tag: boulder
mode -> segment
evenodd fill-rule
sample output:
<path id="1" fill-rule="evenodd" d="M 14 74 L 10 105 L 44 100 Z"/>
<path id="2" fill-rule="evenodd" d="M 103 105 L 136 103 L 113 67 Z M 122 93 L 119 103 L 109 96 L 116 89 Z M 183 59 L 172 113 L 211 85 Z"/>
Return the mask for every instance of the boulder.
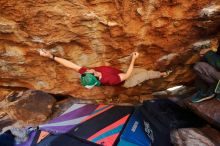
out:
<path id="1" fill-rule="evenodd" d="M 31 124 L 36 124 L 45 121 L 52 112 L 52 108 L 55 102 L 56 101 L 54 97 L 46 93 L 41 91 L 31 90 L 27 90 L 19 95 L 19 96 L 12 98 L 13 97 L 8 97 L 11 99 L 6 103 L 5 107 L 5 111 L 10 117 L 11 118 L 22 123 L 26 123 L 26 124 L 30 123 Z"/>
<path id="2" fill-rule="evenodd" d="M 205 101 L 198 103 L 192 103 L 191 101 L 191 97 L 186 99 L 183 102 L 185 106 L 189 108 L 200 116 L 202 117 L 208 122 L 214 125 L 219 128 L 220 128 L 220 103 L 217 99 L 213 99 Z"/>
<path id="3" fill-rule="evenodd" d="M 146 1 L 142 0 L 61 0 L 57 1 L 51 0 L 0 0 L 0 72 L 1 76 L 0 81 L 0 86 L 9 87 L 22 87 L 30 89 L 41 90 L 55 94 L 60 94 L 69 95 L 83 99 L 100 99 L 116 97 L 122 94 L 129 96 L 149 95 L 153 92 L 163 90 L 176 85 L 186 84 L 192 81 L 195 77 L 191 70 L 190 66 L 199 59 L 198 54 L 198 50 L 202 48 L 209 47 L 212 41 L 216 42 L 218 35 L 220 22 L 219 15 L 219 0 L 199 0 L 193 1 L 181 0 L 152 0 Z M 130 59 L 130 55 L 133 51 L 137 51 L 141 54 L 134 67 L 144 70 L 157 70 L 164 71 L 172 68 L 173 72 L 169 77 L 147 81 L 143 73 L 136 75 L 134 83 L 127 86 L 128 88 L 118 86 L 112 87 L 107 86 L 90 90 L 86 89 L 80 85 L 79 74 L 58 64 L 51 60 L 40 56 L 38 52 L 39 48 L 44 48 L 50 51 L 57 56 L 64 58 L 83 66 L 93 67 L 101 65 L 110 65 L 122 70 L 126 71 L 129 65 Z M 144 82 L 137 86 L 133 87 L 133 85 L 139 84 L 138 79 Z M 216 43 L 212 47 L 216 47 Z"/>
<path id="4" fill-rule="evenodd" d="M 200 129 L 194 128 L 184 128 L 172 131 L 171 134 L 171 140 L 174 145 L 175 146 L 219 146 L 220 144 L 220 132 L 210 127 L 205 127 Z"/>

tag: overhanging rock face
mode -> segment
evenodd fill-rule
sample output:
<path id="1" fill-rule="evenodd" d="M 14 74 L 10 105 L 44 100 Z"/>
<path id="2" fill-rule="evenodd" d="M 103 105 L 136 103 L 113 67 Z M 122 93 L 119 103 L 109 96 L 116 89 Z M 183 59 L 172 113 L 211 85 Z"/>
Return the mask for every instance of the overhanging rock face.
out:
<path id="1" fill-rule="evenodd" d="M 191 82 L 194 76 L 190 69 L 190 65 L 198 59 L 197 52 L 192 51 L 192 44 L 201 45 L 204 40 L 208 40 L 208 44 L 216 47 L 216 39 L 209 40 L 217 35 L 220 22 L 219 18 L 220 6 L 219 0 L 206 0 L 190 1 L 184 0 L 180 1 L 176 0 L 165 1 L 155 0 L 140 1 L 134 0 L 57 0 L 37 0 L 33 1 L 23 0 L 0 0 L 0 7 L 0 86 L 21 87 L 32 89 L 43 90 L 51 93 L 60 94 L 67 94 L 75 97 L 82 98 L 98 99 L 117 96 L 120 94 L 130 95 L 139 95 L 148 94 L 154 91 L 161 90 L 177 84 L 185 84 Z M 72 61 L 80 65 L 90 67 L 102 65 L 110 65 L 125 71 L 128 67 L 130 60 L 129 54 L 135 51 L 139 51 L 140 55 L 136 64 L 136 68 L 148 70 L 158 70 L 163 71 L 172 68 L 173 72 L 170 76 L 164 79 L 157 79 L 148 81 L 143 83 L 139 86 L 129 88 L 119 87 L 100 87 L 89 90 L 82 87 L 79 81 L 79 74 L 56 63 L 48 59 L 39 56 L 37 50 L 42 47 L 48 49 L 56 55 Z"/>

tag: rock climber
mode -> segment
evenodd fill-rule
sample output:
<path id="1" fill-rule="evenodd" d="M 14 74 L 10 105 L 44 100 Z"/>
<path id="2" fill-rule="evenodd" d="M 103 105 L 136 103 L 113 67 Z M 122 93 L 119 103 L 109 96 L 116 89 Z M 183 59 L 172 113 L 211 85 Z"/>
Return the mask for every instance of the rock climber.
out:
<path id="1" fill-rule="evenodd" d="M 204 101 L 216 97 L 220 102 L 220 95 L 219 93 L 215 93 L 215 89 L 220 89 L 220 85 L 218 84 L 219 87 L 216 87 L 217 84 L 220 79 L 220 44 L 217 49 L 212 50 L 211 48 L 203 49 L 200 51 L 200 55 L 202 58 L 202 60 L 194 65 L 194 69 L 199 78 L 197 80 L 196 85 L 198 89 L 198 91 L 192 98 L 192 102 L 196 103 Z"/>
<path id="2" fill-rule="evenodd" d="M 125 73 L 117 69 L 110 66 L 101 66 L 92 68 L 82 67 L 74 63 L 62 58 L 56 56 L 52 54 L 48 51 L 44 49 L 40 49 L 39 52 L 41 56 L 47 57 L 65 66 L 66 67 L 70 68 L 81 74 L 81 78 L 80 79 L 83 86 L 90 89 L 94 87 L 95 86 L 106 85 L 110 85 L 110 86 L 114 85 L 118 85 L 120 84 L 130 77 L 134 67 L 135 60 L 138 58 L 139 54 L 138 52 L 133 52 L 132 55 L 132 59 L 128 69 Z M 162 77 L 167 76 L 167 72 L 160 72 L 160 76 L 158 77 L 164 76 Z"/>

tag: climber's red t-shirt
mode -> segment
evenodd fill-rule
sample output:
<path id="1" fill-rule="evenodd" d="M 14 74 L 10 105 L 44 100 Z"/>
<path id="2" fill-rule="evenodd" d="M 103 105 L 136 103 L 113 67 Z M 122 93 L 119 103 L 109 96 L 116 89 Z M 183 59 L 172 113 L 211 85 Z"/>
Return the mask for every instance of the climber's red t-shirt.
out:
<path id="1" fill-rule="evenodd" d="M 100 81 L 102 85 L 117 85 L 121 83 L 121 78 L 120 80 L 119 74 L 123 72 L 115 68 L 108 66 L 101 66 L 99 67 L 95 67 L 91 69 L 95 69 L 93 70 L 100 72 L 102 75 L 102 77 Z M 88 68 L 84 67 L 82 67 L 81 69 L 80 67 L 79 73 L 81 74 L 85 73 Z"/>

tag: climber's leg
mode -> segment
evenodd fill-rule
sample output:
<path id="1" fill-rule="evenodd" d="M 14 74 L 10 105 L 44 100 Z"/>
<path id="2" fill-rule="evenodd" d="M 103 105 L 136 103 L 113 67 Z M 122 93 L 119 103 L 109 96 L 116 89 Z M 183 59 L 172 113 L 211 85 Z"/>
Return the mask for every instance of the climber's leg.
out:
<path id="1" fill-rule="evenodd" d="M 132 71 L 131 77 L 126 80 L 123 86 L 127 88 L 129 87 L 133 87 L 147 80 L 154 79 L 162 77 L 162 76 L 161 72 L 157 71 L 149 70 L 149 71 L 144 69 L 140 70 L 137 69 L 136 71 L 135 68 L 133 73 Z"/>
<path id="2" fill-rule="evenodd" d="M 217 83 L 220 78 L 220 72 L 218 71 L 213 67 L 207 63 L 205 62 L 199 62 L 195 64 L 194 69 L 199 77 L 205 81 L 209 84 Z"/>

